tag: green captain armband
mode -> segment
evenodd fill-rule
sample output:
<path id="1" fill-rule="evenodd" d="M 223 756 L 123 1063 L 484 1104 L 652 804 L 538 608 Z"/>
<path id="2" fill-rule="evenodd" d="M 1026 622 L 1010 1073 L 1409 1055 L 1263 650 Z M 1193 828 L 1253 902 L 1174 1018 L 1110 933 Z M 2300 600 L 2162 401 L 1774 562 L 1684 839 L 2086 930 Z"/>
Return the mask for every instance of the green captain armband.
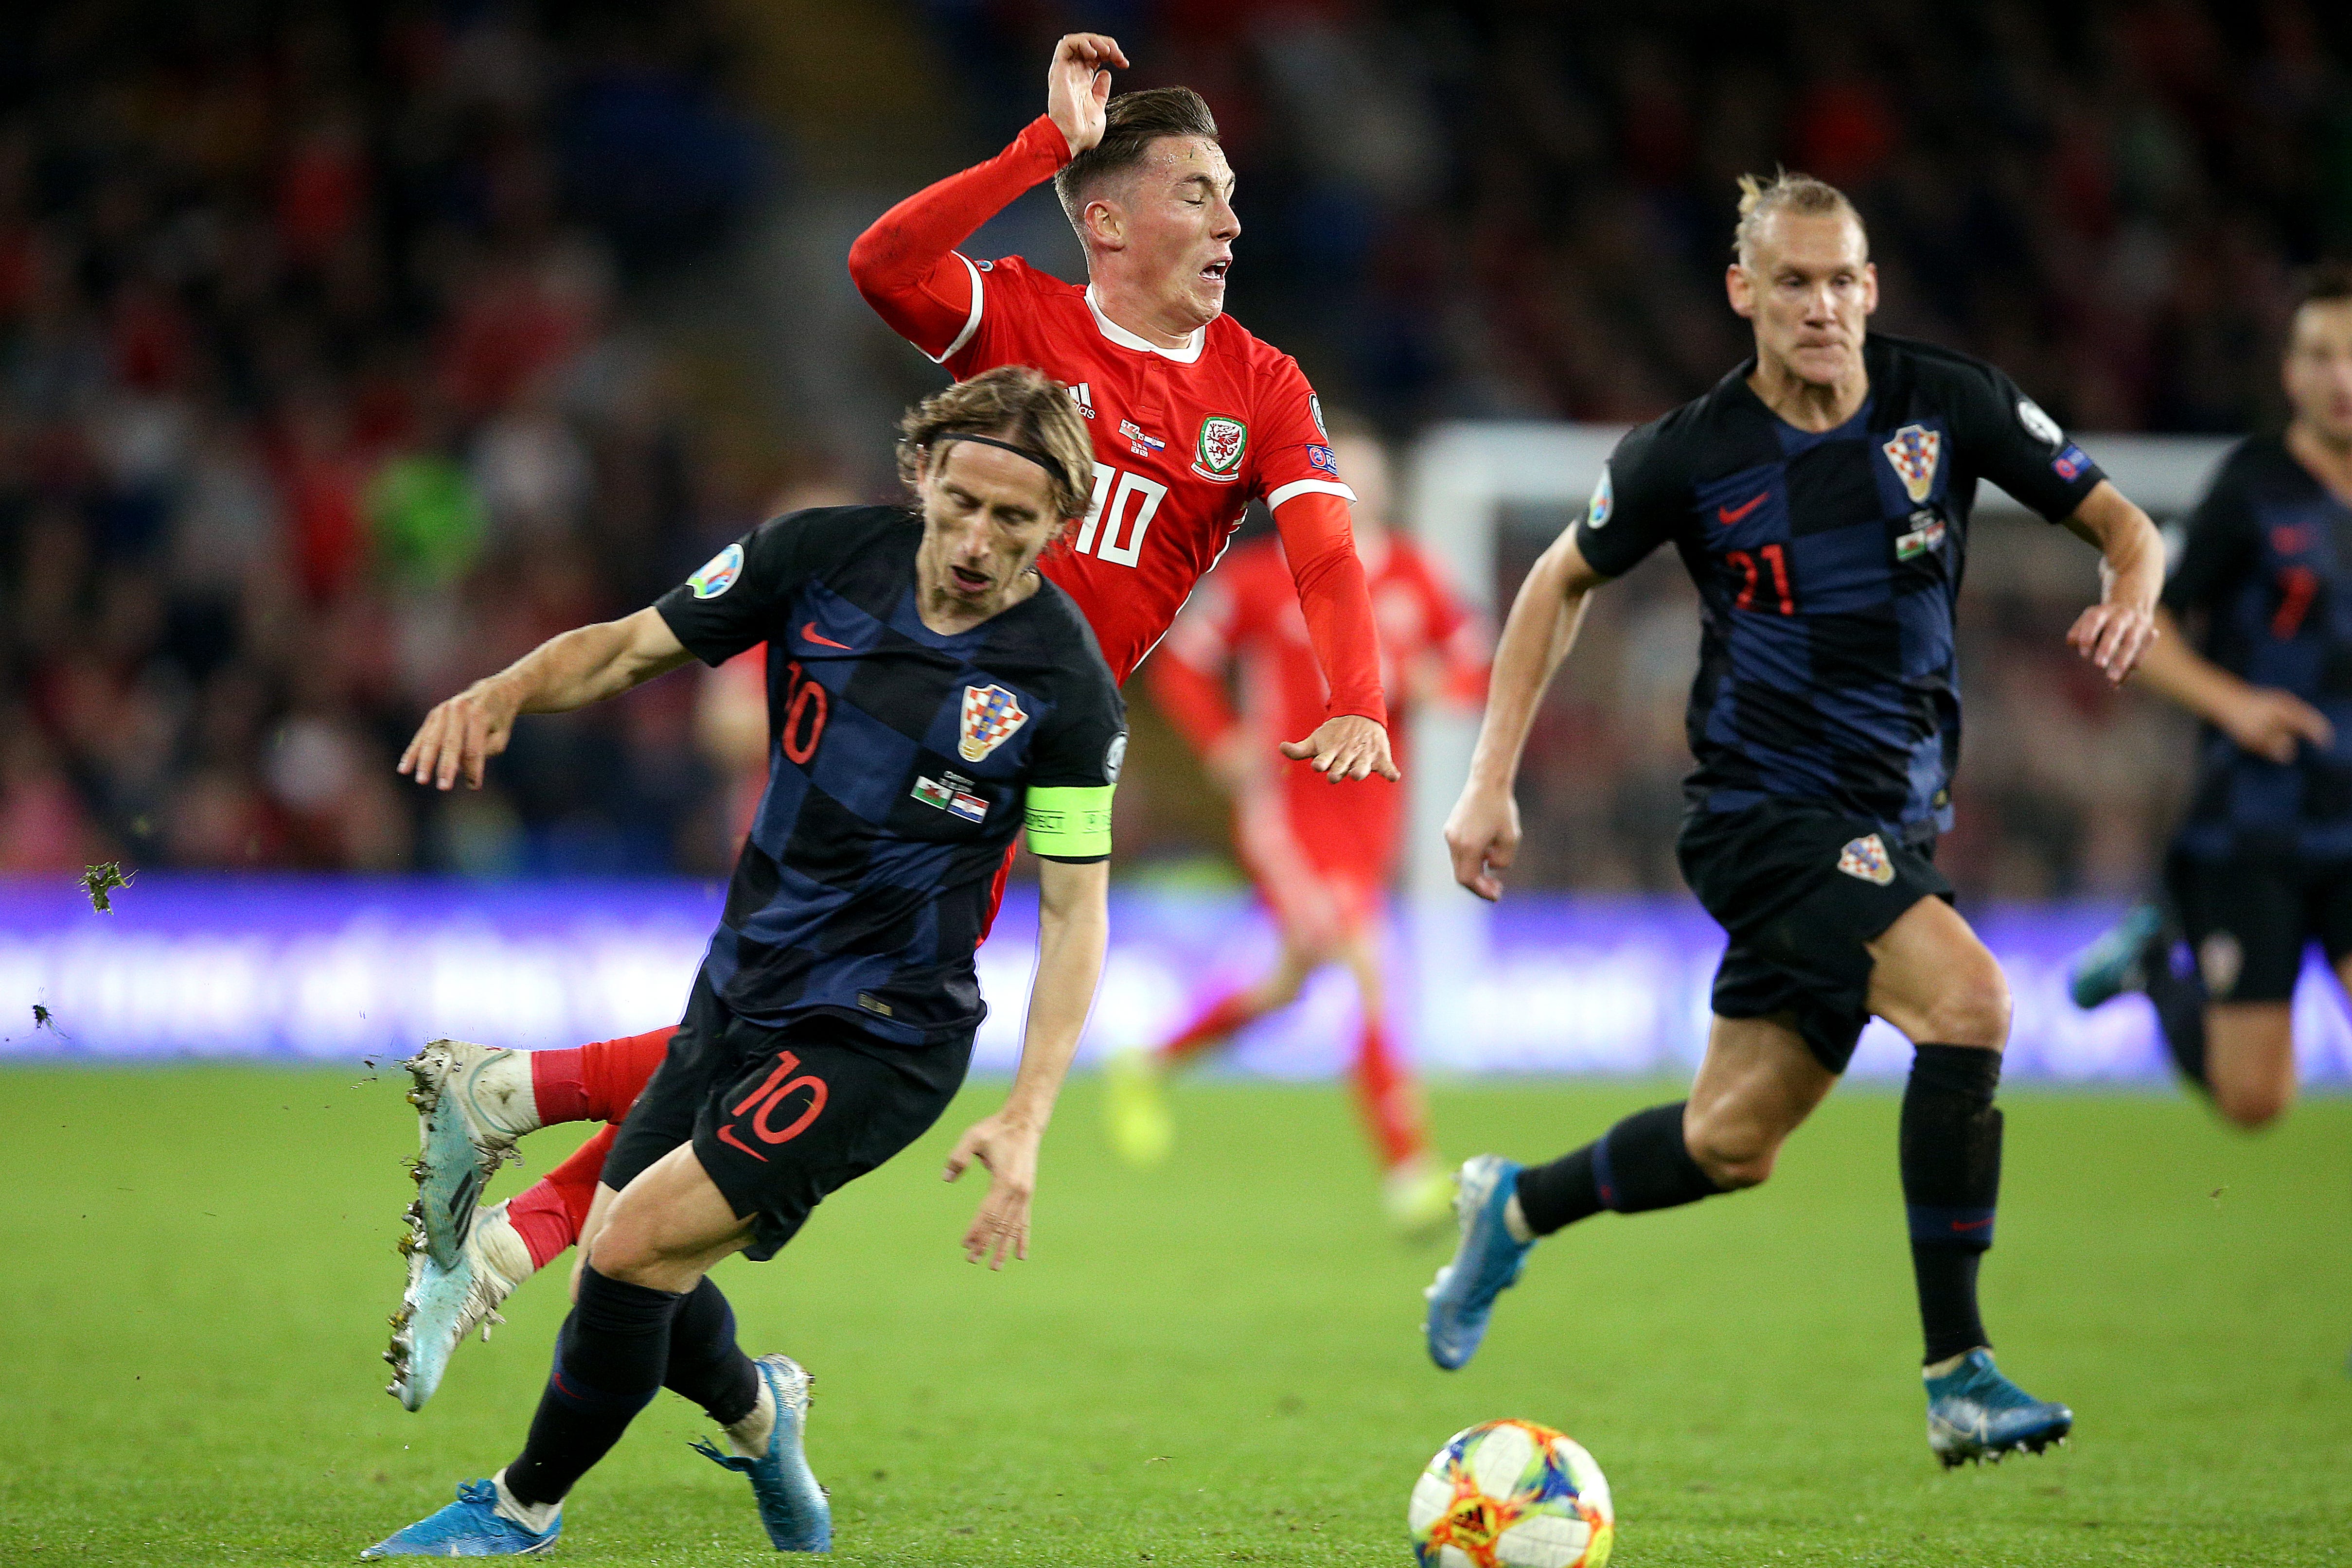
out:
<path id="1" fill-rule="evenodd" d="M 1029 850 L 1037 855 L 1065 860 L 1087 861 L 1105 859 L 1111 853 L 1111 812 L 1114 785 L 1083 787 L 1032 788 L 1026 792 L 1024 822 Z"/>

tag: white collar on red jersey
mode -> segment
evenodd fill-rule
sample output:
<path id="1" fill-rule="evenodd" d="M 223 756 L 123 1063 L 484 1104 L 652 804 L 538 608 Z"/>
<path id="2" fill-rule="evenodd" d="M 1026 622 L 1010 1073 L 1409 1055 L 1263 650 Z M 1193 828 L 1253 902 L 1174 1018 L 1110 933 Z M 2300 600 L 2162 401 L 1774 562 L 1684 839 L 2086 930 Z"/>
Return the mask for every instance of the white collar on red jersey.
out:
<path id="1" fill-rule="evenodd" d="M 1184 347 L 1171 350 L 1160 347 L 1112 321 L 1100 308 L 1094 286 L 1090 283 L 1085 292 L 1085 298 L 1102 335 L 1113 343 L 1125 348 L 1154 353 L 1179 363 L 1190 364 L 1198 361 L 1205 341 L 1205 327 L 1196 329 L 1187 339 Z"/>

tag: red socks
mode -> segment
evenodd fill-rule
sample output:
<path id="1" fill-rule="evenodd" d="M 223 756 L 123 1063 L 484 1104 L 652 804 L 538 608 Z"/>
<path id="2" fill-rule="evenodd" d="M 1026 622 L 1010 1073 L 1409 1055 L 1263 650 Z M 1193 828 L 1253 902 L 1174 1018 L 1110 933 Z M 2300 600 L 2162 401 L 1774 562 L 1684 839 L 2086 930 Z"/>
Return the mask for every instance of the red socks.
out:
<path id="1" fill-rule="evenodd" d="M 618 1127 L 607 1124 L 547 1176 L 508 1202 L 508 1218 L 528 1249 L 534 1269 L 543 1268 L 577 1240 L 593 1199 L 604 1162 L 616 1137 Z"/>
<path id="2" fill-rule="evenodd" d="M 1395 1054 L 1382 1024 L 1374 1019 L 1365 1020 L 1353 1077 L 1360 1106 L 1386 1169 L 1393 1169 L 1424 1152 L 1427 1146 L 1422 1110 L 1412 1081 Z"/>
<path id="3" fill-rule="evenodd" d="M 666 1054 L 676 1025 L 641 1034 L 585 1044 L 578 1048 L 530 1052 L 534 1102 L 542 1125 L 587 1120 L 620 1123 Z M 543 1268 L 576 1241 L 591 1207 L 606 1155 L 615 1140 L 617 1126 L 608 1124 L 546 1176 L 508 1202 L 508 1217 L 529 1251 L 534 1269 Z"/>
<path id="4" fill-rule="evenodd" d="M 593 1042 L 572 1049 L 530 1052 L 534 1100 L 542 1126 L 583 1120 L 621 1121 L 661 1061 L 676 1030 L 675 1024 L 639 1035 Z"/>
<path id="5" fill-rule="evenodd" d="M 1234 991 L 1213 1003 L 1181 1031 L 1160 1047 L 1157 1054 L 1163 1062 L 1175 1062 L 1213 1045 L 1257 1016 L 1248 1006 L 1245 992 Z"/>

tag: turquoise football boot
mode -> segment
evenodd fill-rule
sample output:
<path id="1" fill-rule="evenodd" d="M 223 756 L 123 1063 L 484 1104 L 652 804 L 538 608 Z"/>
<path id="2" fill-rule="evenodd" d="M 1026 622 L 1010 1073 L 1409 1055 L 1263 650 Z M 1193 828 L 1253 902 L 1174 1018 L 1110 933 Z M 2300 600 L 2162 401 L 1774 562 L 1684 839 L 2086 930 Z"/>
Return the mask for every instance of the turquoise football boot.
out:
<path id="1" fill-rule="evenodd" d="M 1496 1295 L 1517 1281 L 1532 1242 L 1521 1243 L 1511 1237 L 1504 1218 L 1521 1166 L 1496 1155 L 1472 1157 L 1461 1168 L 1454 1205 L 1460 1239 L 1452 1262 L 1441 1268 L 1425 1294 L 1428 1303 L 1424 1334 L 1430 1357 L 1443 1370 L 1459 1369 L 1474 1356 L 1484 1336 Z"/>
<path id="2" fill-rule="evenodd" d="M 410 1234 L 399 1244 L 408 1261 L 409 1278 L 399 1311 L 390 1319 L 394 1333 L 384 1358 L 394 1371 L 386 1390 L 412 1412 L 420 1409 L 438 1387 L 455 1347 L 478 1326 L 487 1342 L 492 1325 L 504 1323 L 499 1306 L 533 1270 L 528 1249 L 509 1218 L 506 1200 L 475 1211 L 455 1268 L 445 1269 L 434 1260 L 423 1241 L 421 1221 L 412 1216 Z"/>
<path id="3" fill-rule="evenodd" d="M 539 1124 L 529 1106 L 514 1103 L 521 1091 L 500 1093 L 484 1079 L 484 1070 L 509 1060 L 521 1061 L 516 1051 L 441 1038 L 402 1063 L 415 1082 L 407 1099 L 420 1113 L 420 1154 L 413 1168 L 425 1245 L 434 1262 L 445 1270 L 457 1268 L 464 1239 L 483 1191 L 500 1164 L 511 1156 L 516 1140 Z"/>
<path id="4" fill-rule="evenodd" d="M 2120 994 L 2144 988 L 2147 965 L 2158 958 L 2149 950 L 2168 934 L 2165 914 L 2156 904 L 2142 904 L 2136 906 L 2116 925 L 2073 957 L 2069 973 L 2069 994 L 2078 1009 L 2092 1009 Z"/>
<path id="5" fill-rule="evenodd" d="M 754 1364 L 775 1402 L 775 1420 L 766 1454 L 756 1458 L 730 1456 L 705 1440 L 692 1444 L 697 1450 L 722 1467 L 746 1475 L 751 1480 L 761 1520 L 774 1548 L 779 1552 L 829 1552 L 831 1509 L 827 1496 L 805 1460 L 803 1443 L 814 1378 L 789 1357 L 776 1353 L 758 1358 Z"/>
<path id="6" fill-rule="evenodd" d="M 1988 1348 L 1969 1352 L 1948 1375 L 1924 1378 L 1928 1401 L 1927 1435 L 1931 1448 L 1946 1469 L 1989 1458 L 1997 1463 L 2008 1453 L 2021 1451 L 2039 1453 L 2053 1443 L 2063 1443 L 2071 1430 L 2073 1415 L 2063 1405 L 2034 1399 L 2000 1373 Z"/>
<path id="7" fill-rule="evenodd" d="M 561 1514 L 545 1532 L 535 1532 L 495 1511 L 499 1493 L 492 1479 L 483 1479 L 459 1485 L 457 1500 L 360 1552 L 363 1561 L 400 1556 L 448 1557 L 478 1557 L 535 1554 L 553 1544 L 561 1531 Z"/>

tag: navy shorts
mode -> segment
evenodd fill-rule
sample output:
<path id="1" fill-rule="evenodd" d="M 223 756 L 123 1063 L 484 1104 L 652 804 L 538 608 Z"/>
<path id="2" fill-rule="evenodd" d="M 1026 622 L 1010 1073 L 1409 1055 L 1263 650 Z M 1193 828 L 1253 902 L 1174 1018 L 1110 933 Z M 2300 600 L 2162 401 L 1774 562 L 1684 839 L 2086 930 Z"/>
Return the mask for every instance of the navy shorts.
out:
<path id="1" fill-rule="evenodd" d="M 2285 852 L 2247 851 L 2219 859 L 2199 859 L 2177 851 L 2167 860 L 2166 886 L 2210 1000 L 2217 1003 L 2273 1003 L 2291 1000 L 2307 942 L 2317 940 L 2332 967 L 2352 952 L 2352 861 L 2299 859 Z"/>
<path id="2" fill-rule="evenodd" d="M 940 1044 L 910 1048 L 877 1039 L 848 1018 L 817 1013 L 775 1028 L 739 1018 L 698 977 L 688 1007 L 666 1056 L 625 1118 L 603 1169 L 602 1181 L 617 1191 L 679 1145 L 691 1141 L 698 1161 L 739 1218 L 754 1218 L 754 1240 L 745 1255 L 764 1261 L 789 1241 L 825 1196 L 887 1162 L 932 1126 L 956 1094 L 970 1061 L 971 1034 Z"/>
<path id="3" fill-rule="evenodd" d="M 1867 993 L 1874 961 L 1866 947 L 1923 897 L 1952 897 L 1951 884 L 1932 864 L 1933 840 L 1922 847 L 1906 846 L 1876 824 L 1812 801 L 1769 800 L 1734 812 L 1691 811 L 1676 845 L 1681 868 L 1696 896 L 1730 937 L 1713 985 L 1712 1011 L 1728 1019 L 1789 1015 L 1809 1050 L 1832 1074 L 1844 1071 L 1868 1018 Z"/>

